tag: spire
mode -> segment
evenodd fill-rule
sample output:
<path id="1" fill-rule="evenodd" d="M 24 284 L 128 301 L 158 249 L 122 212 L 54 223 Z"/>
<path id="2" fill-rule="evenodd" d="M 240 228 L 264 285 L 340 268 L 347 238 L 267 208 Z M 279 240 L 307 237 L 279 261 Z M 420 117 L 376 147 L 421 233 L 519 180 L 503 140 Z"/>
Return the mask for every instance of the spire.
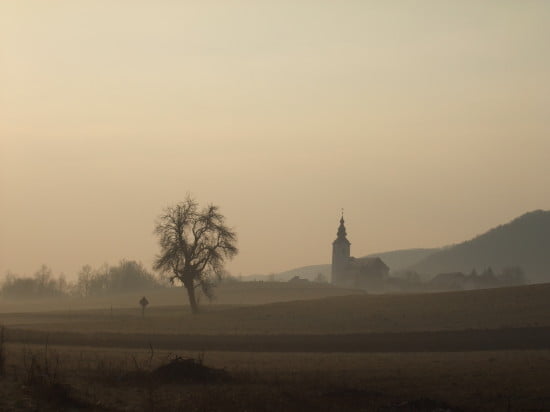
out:
<path id="1" fill-rule="evenodd" d="M 337 233 L 337 240 L 343 239 L 347 240 L 346 237 L 347 235 L 345 226 L 344 221 L 343 208 L 342 211 L 341 217 L 340 221 L 340 224 Z"/>

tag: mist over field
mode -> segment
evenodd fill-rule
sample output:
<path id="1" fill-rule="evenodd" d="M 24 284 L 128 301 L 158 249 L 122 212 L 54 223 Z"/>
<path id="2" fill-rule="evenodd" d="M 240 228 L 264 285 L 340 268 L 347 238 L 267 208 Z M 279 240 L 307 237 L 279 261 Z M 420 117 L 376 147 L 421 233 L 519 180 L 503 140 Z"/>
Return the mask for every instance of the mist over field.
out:
<path id="1" fill-rule="evenodd" d="M 548 410 L 550 373 L 550 159 L 550 2 L 491 0 L 481 2 L 415 1 L 250 1 L 216 2 L 27 0 L 0 3 L 0 410 L 196 411 L 245 410 L 407 411 Z"/>

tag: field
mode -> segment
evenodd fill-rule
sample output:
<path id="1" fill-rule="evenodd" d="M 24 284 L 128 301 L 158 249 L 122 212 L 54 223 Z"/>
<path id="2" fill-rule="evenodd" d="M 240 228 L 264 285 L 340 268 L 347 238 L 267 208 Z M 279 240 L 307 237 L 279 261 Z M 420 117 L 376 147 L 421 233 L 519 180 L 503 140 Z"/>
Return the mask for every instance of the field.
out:
<path id="1" fill-rule="evenodd" d="M 379 410 L 388 411 L 431 410 L 549 410 L 550 351 L 497 351 L 405 354 L 367 353 L 358 354 L 209 352 L 204 354 L 204 361 L 208 366 L 225 369 L 231 378 L 227 381 L 173 383 L 149 379 L 149 375 L 136 373 L 162 363 L 171 356 L 167 351 L 154 352 L 152 362 L 148 351 L 114 349 L 47 347 L 50 367 L 54 372 L 42 381 L 32 377 L 31 359 L 34 355 L 43 369 L 46 346 L 10 344 L 7 349 L 7 375 L 0 391 L 0 410 L 54 410 L 76 408 L 91 410 L 251 410 L 273 411 L 286 410 Z M 70 387 L 56 398 L 51 397 L 51 392 L 57 382 L 70 383 Z M 180 352 L 184 356 L 200 356 L 195 352 Z M 62 357 L 58 367 L 55 362 L 58 356 Z"/>
<path id="2" fill-rule="evenodd" d="M 192 335 L 219 335 L 344 334 L 422 332 L 433 331 L 493 330 L 507 328 L 550 327 L 550 284 L 459 292 L 415 294 L 326 296 L 316 290 L 317 298 L 272 303 L 272 299 L 267 299 L 265 304 L 248 304 L 243 297 L 238 304 L 205 304 L 201 316 L 192 316 L 185 305 L 174 306 L 174 295 L 181 302 L 185 297 L 182 290 L 167 290 L 168 297 L 157 297 L 164 305 L 155 305 L 153 298 L 144 318 L 137 303 L 139 296 L 134 296 L 132 308 L 107 305 L 103 302 L 87 301 L 78 302 L 83 307 L 94 304 L 102 307 L 94 309 L 72 309 L 44 311 L 40 313 L 28 312 L 18 312 L 0 313 L 2 323 L 13 328 L 56 332 L 143 333 L 151 335 L 177 334 Z M 297 288 L 292 290 L 291 295 L 298 295 L 307 289 Z M 257 301 L 256 291 L 250 292 L 252 301 Z M 228 300 L 220 291 L 219 301 Z M 340 289 L 334 289 L 331 293 L 344 291 Z"/>
<path id="3" fill-rule="evenodd" d="M 217 288 L 213 301 L 209 301 L 203 297 L 201 304 L 204 308 L 222 305 L 256 305 L 277 302 L 285 302 L 297 300 L 305 300 L 339 296 L 347 296 L 355 294 L 364 295 L 363 291 L 352 289 L 337 288 L 327 284 L 312 283 L 297 286 L 289 283 L 277 282 L 246 282 L 224 283 Z M 174 288 L 150 290 L 142 293 L 136 292 L 113 296 L 82 298 L 65 298 L 57 300 L 35 300 L 31 301 L 11 300 L 0 300 L 0 313 L 17 313 L 59 310 L 66 311 L 87 309 L 134 308 L 138 308 L 138 302 L 142 294 L 146 295 L 152 307 L 173 306 L 181 306 L 187 304 L 186 292 L 181 288 L 175 287 Z"/>
<path id="4" fill-rule="evenodd" d="M 550 410 L 550 285 L 542 285 L 462 292 L 404 295 L 344 295 L 344 290 L 304 291 L 299 288 L 274 291 L 268 286 L 259 284 L 239 292 L 236 286 L 216 303 L 203 306 L 203 314 L 191 316 L 186 306 L 174 306 L 174 300 L 164 299 L 165 306 L 152 304 L 143 317 L 128 296 L 120 306 L 106 307 L 105 302 L 81 302 L 71 309 L 36 312 L 2 310 L 0 322 L 6 326 L 4 350 L 6 362 L 1 387 L 0 410 L 62 410 L 67 409 L 100 410 L 360 410 L 402 411 L 413 410 Z M 162 365 L 174 365 L 177 356 L 195 359 L 198 365 L 225 370 L 222 380 L 218 375 L 195 376 L 187 369 L 165 380 L 157 372 Z M 277 297 L 305 295 L 306 299 L 274 302 Z M 231 302 L 240 292 L 247 293 L 252 304 L 241 298 L 238 304 Z"/>

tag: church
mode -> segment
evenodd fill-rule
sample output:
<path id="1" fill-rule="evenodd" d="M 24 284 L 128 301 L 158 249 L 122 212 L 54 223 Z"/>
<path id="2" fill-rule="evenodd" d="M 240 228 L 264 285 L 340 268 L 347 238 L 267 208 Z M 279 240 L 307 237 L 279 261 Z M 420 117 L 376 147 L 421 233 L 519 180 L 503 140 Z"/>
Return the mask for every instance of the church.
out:
<path id="1" fill-rule="evenodd" d="M 344 222 L 344 218 L 342 213 L 337 233 L 337 238 L 333 241 L 331 276 L 331 283 L 337 286 L 358 288 L 370 290 L 374 290 L 381 289 L 389 273 L 389 267 L 378 257 L 355 258 L 350 256 L 350 248 L 351 244 L 347 238 L 346 228 Z"/>

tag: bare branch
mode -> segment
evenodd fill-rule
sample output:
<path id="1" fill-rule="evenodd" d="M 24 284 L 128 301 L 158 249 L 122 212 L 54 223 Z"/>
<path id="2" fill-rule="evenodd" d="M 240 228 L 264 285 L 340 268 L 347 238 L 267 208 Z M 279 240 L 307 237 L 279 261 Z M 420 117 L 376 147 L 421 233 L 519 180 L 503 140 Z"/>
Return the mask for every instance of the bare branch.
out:
<path id="1" fill-rule="evenodd" d="M 154 268 L 164 273 L 171 273 L 170 280 L 173 284 L 177 279 L 182 282 L 188 290 L 190 301 L 193 307 L 195 289 L 200 288 L 205 295 L 211 297 L 213 288 L 216 284 L 215 279 L 220 277 L 225 261 L 233 258 L 238 252 L 236 245 L 237 239 L 236 234 L 232 229 L 225 225 L 225 219 L 216 205 L 209 205 L 199 211 L 198 203 L 188 195 L 184 201 L 174 206 L 166 208 L 162 215 L 158 218 L 154 232 L 159 238 L 161 252 L 157 257 L 154 264 Z M 198 308 L 192 307 L 194 312 Z"/>

